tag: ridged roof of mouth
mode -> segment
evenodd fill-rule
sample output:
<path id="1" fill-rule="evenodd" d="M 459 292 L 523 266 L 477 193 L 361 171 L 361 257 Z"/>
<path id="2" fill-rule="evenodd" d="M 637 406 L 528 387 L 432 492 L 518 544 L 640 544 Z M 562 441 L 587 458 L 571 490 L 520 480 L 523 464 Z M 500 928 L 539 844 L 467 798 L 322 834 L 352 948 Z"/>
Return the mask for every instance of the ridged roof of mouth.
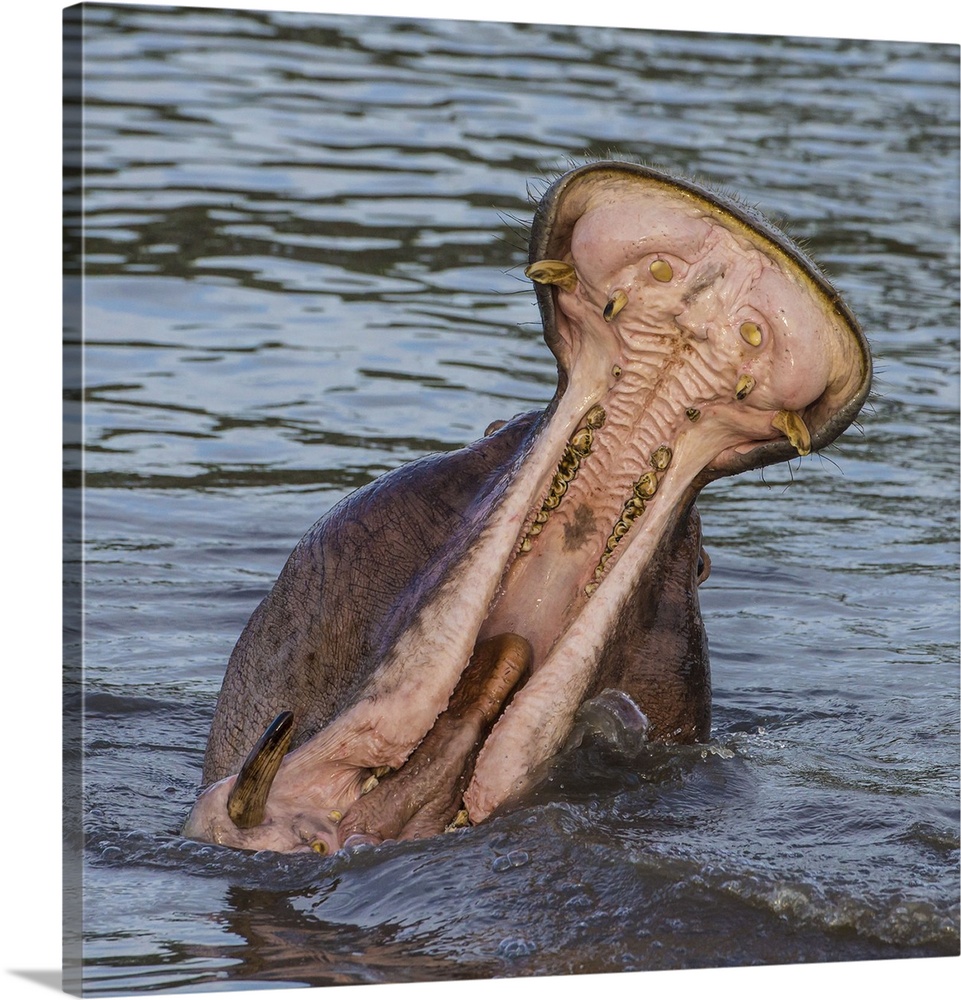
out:
<path id="1" fill-rule="evenodd" d="M 819 313 L 822 326 L 838 345 L 834 366 L 824 393 L 800 412 L 811 436 L 811 450 L 819 450 L 832 442 L 854 420 L 870 390 L 872 371 L 869 348 L 858 322 L 825 276 L 796 244 L 751 209 L 688 181 L 679 180 L 648 167 L 626 162 L 600 161 L 576 169 L 557 180 L 542 197 L 533 219 L 529 261 L 571 261 L 572 240 L 579 220 L 602 207 L 650 198 L 668 201 L 681 217 L 701 216 L 728 230 L 736 239 L 749 242 L 792 282 Z M 746 453 L 725 455 L 723 460 L 706 468 L 699 482 L 793 458 L 798 451 L 785 437 L 759 443 Z M 558 359 L 559 375 L 558 394 L 565 392 L 569 378 L 569 363 L 558 327 L 556 282 L 535 284 L 547 344 Z"/>

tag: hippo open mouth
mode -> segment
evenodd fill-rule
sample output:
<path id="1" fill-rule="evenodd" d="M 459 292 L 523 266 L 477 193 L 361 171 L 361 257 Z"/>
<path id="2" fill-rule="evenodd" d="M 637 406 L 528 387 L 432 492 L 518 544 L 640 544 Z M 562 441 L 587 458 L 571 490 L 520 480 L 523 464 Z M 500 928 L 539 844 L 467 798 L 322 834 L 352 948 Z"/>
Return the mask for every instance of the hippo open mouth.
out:
<path id="1" fill-rule="evenodd" d="M 243 633 L 231 658 L 208 743 L 202 792 L 183 830 L 190 837 L 251 849 L 332 851 L 356 842 L 432 835 L 453 823 L 478 822 L 525 789 L 533 771 L 563 746 L 580 705 L 606 687 L 620 691 L 650 720 L 649 738 L 677 742 L 703 740 L 710 731 L 710 691 L 706 645 L 695 592 L 706 571 L 694 498 L 707 481 L 814 451 L 827 445 L 853 421 L 868 392 L 872 373 L 868 348 L 856 321 L 824 278 L 797 248 L 756 216 L 698 187 L 630 163 L 600 162 L 575 169 L 551 186 L 535 211 L 528 276 L 535 282 L 548 345 L 558 361 L 558 389 L 546 412 L 519 416 L 460 452 L 411 463 L 347 498 L 307 534 Z"/>

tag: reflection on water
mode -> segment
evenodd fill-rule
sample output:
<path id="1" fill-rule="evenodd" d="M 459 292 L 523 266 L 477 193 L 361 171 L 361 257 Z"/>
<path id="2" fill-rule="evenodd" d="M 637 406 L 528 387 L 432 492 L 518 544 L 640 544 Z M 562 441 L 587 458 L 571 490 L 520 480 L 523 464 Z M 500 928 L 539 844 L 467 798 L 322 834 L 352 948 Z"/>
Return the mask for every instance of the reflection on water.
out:
<path id="1" fill-rule="evenodd" d="M 84 463 L 86 472 L 86 989 L 99 994 L 227 983 L 349 983 L 947 954 L 958 952 L 957 272 L 958 51 L 947 46 L 98 5 L 85 7 Z M 570 158 L 612 149 L 735 190 L 777 218 L 822 262 L 861 319 L 877 355 L 877 391 L 856 428 L 825 455 L 712 486 L 700 505 L 715 569 L 702 594 L 715 678 L 715 730 L 709 747 L 643 753 L 626 764 L 593 747 L 568 760 L 524 810 L 458 836 L 324 860 L 245 856 L 184 842 L 176 834 L 195 792 L 208 722 L 230 646 L 305 528 L 352 489 L 424 452 L 451 450 L 479 436 L 489 422 L 547 402 L 555 380 L 522 267 L 531 199 Z"/>

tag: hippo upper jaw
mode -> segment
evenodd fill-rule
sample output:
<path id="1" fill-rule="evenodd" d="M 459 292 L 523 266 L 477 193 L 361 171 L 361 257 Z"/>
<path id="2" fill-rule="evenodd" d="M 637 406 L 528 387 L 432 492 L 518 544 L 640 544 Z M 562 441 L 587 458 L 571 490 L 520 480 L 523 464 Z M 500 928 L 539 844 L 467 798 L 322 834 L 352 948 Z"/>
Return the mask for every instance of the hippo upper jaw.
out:
<path id="1" fill-rule="evenodd" d="M 609 635 L 700 487 L 714 478 L 812 451 L 829 443 L 854 418 L 869 389 L 871 369 L 867 347 L 856 323 L 827 283 L 799 251 L 756 219 L 695 187 L 633 165 L 598 163 L 573 171 L 548 191 L 535 216 L 528 275 L 535 281 L 548 344 L 559 362 L 559 390 L 535 431 L 525 438 L 509 470 L 485 494 L 484 517 L 465 527 L 454 564 L 410 614 L 350 703 L 318 733 L 280 761 L 260 821 L 232 833 L 227 800 L 237 782 L 228 777 L 200 796 L 186 828 L 188 834 L 244 847 L 336 849 L 358 831 L 384 830 L 370 814 L 418 797 L 409 786 L 452 746 L 464 744 L 453 785 L 476 822 L 523 789 L 532 772 L 561 748 L 600 671 Z M 462 692 L 481 650 L 498 649 L 484 668 L 491 676 L 512 675 L 498 688 L 497 709 L 480 720 Z M 395 825 L 402 836 L 443 829 L 415 817 Z M 357 799 L 387 768 L 397 772 L 369 799 Z M 468 725 L 470 741 L 457 736 Z"/>

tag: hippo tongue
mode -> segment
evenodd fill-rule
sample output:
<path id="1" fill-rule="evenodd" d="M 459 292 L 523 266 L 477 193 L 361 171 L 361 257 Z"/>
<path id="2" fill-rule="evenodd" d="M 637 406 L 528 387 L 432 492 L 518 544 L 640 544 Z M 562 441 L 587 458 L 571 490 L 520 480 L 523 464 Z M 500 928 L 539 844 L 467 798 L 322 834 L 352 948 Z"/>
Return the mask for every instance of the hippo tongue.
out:
<path id="1" fill-rule="evenodd" d="M 458 811 L 483 739 L 521 678 L 529 671 L 532 658 L 531 643 L 517 634 L 505 633 L 478 642 L 469 663 L 444 711 L 401 769 L 382 780 L 347 811 L 337 831 L 343 842 L 378 842 L 384 839 L 411 839 L 441 833 Z"/>

